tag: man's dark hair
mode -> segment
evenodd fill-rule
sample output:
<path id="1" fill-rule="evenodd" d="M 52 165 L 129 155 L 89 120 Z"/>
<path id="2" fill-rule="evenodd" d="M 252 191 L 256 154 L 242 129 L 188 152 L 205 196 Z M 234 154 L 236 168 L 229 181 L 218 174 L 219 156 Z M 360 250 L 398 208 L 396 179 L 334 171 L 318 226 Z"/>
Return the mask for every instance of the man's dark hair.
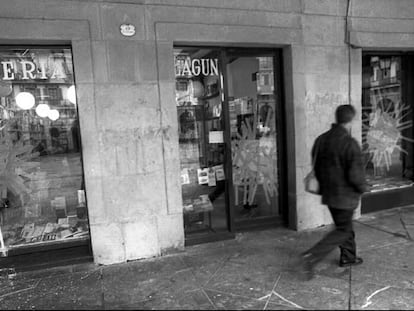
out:
<path id="1" fill-rule="evenodd" d="M 337 107 L 335 115 L 336 117 L 336 122 L 339 124 L 345 124 L 351 122 L 354 117 L 355 117 L 356 113 L 356 112 L 355 108 L 351 105 L 341 105 Z"/>

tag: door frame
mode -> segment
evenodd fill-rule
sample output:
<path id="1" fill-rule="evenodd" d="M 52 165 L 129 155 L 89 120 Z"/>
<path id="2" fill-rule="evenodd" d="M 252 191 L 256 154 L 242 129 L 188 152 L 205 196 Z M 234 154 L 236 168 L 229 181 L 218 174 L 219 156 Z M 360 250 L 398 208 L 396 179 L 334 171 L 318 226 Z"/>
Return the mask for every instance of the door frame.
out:
<path id="1" fill-rule="evenodd" d="M 236 232 L 259 229 L 273 228 L 277 225 L 288 226 L 289 213 L 287 189 L 287 175 L 288 173 L 286 149 L 287 151 L 285 103 L 283 48 L 241 47 L 237 46 L 225 47 L 221 47 L 204 45 L 176 44 L 173 48 L 195 47 L 199 48 L 214 49 L 219 51 L 219 66 L 221 81 L 223 92 L 222 104 L 225 151 L 225 173 L 227 177 L 225 185 L 225 197 L 227 222 L 229 233 L 206 234 L 205 236 L 185 236 L 185 245 L 191 245 L 208 242 L 234 238 Z M 230 123 L 228 88 L 228 77 L 226 67 L 229 62 L 229 56 L 237 57 L 248 56 L 252 57 L 265 55 L 273 57 L 274 90 L 275 102 L 276 141 L 277 145 L 278 187 L 278 200 L 279 206 L 278 215 L 256 218 L 251 218 L 241 221 L 235 221 L 235 201 L 233 188 L 233 184 Z"/>

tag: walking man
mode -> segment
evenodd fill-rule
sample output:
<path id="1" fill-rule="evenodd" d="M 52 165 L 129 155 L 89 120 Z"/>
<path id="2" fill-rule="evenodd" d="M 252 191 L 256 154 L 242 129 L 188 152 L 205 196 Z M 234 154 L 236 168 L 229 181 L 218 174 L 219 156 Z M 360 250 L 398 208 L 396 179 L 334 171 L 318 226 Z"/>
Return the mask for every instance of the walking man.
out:
<path id="1" fill-rule="evenodd" d="M 340 257 L 339 266 L 344 267 L 363 263 L 362 258 L 357 257 L 354 231 L 352 221 L 354 211 L 358 205 L 361 194 L 368 191 L 365 176 L 361 150 L 359 144 L 350 134 L 356 111 L 352 105 L 340 105 L 336 111 L 336 122 L 329 131 L 324 133 L 317 138 L 312 149 L 312 157 L 315 161 L 315 175 L 320 185 L 320 194 L 322 198 L 322 203 L 328 206 L 336 227 L 314 246 L 302 254 L 305 272 L 308 279 L 312 279 L 314 266 L 339 245 L 340 251 Z"/>

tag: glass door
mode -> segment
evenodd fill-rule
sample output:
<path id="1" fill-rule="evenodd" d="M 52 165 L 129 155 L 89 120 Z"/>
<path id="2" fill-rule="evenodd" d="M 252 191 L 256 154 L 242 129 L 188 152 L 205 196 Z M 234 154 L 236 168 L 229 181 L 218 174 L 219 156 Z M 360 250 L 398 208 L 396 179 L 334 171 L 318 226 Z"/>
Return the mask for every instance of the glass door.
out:
<path id="1" fill-rule="evenodd" d="M 414 203 L 413 144 L 414 139 L 413 119 L 414 59 L 411 55 L 395 54 L 368 54 L 363 57 L 363 90 L 362 94 L 363 118 L 363 149 L 365 153 L 365 159 L 367 179 L 371 187 L 371 192 L 363 201 L 362 212 L 410 204 Z"/>
<path id="2" fill-rule="evenodd" d="M 232 187 L 234 207 L 233 214 L 236 228 L 250 227 L 265 222 L 280 220 L 279 171 L 279 162 L 278 137 L 280 130 L 279 126 L 281 90 L 276 88 L 275 73 L 275 67 L 277 60 L 275 52 L 255 51 L 235 51 L 228 52 L 226 66 L 226 70 L 231 146 Z"/>

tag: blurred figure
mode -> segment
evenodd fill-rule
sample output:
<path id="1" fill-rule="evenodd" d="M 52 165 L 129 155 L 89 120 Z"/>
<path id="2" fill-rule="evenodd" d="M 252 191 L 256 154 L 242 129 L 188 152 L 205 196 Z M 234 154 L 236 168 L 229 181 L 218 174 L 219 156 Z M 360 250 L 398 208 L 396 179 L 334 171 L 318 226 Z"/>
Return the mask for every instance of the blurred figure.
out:
<path id="1" fill-rule="evenodd" d="M 356 112 L 352 105 L 340 105 L 336 111 L 336 122 L 329 131 L 324 133 L 317 138 L 312 149 L 312 157 L 315 161 L 315 175 L 320 185 L 320 194 L 322 198 L 322 203 L 328 206 L 336 227 L 314 246 L 302 254 L 303 267 L 308 280 L 312 278 L 314 266 L 339 245 L 340 251 L 339 266 L 343 267 L 360 264 L 364 261 L 357 256 L 355 238 L 352 221 L 354 211 L 358 206 L 361 194 L 369 190 L 366 182 L 361 149 L 358 143 L 351 135 L 352 125 Z"/>

